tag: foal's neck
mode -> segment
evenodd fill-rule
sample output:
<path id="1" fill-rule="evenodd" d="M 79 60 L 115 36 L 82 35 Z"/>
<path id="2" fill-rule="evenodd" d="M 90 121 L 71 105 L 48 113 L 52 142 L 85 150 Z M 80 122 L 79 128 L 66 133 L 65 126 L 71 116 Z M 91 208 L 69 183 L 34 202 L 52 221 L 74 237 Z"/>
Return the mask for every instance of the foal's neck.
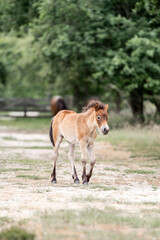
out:
<path id="1" fill-rule="evenodd" d="M 95 117 L 95 110 L 93 109 L 89 109 L 86 113 L 86 122 L 90 130 L 90 132 L 92 132 L 96 129 L 97 125 L 97 123 Z"/>

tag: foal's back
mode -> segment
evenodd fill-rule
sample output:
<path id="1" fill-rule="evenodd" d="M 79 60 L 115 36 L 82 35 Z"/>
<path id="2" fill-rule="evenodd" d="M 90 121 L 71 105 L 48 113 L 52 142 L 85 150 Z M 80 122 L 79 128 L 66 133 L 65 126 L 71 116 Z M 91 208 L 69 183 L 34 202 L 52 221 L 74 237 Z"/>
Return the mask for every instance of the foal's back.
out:
<path id="1" fill-rule="evenodd" d="M 56 141 L 58 137 L 59 136 L 60 136 L 64 137 L 67 141 L 71 143 L 75 143 L 77 142 L 76 125 L 77 117 L 80 115 L 76 113 L 76 112 L 68 110 L 62 110 L 56 115 L 53 121 L 53 137 L 55 140 Z"/>

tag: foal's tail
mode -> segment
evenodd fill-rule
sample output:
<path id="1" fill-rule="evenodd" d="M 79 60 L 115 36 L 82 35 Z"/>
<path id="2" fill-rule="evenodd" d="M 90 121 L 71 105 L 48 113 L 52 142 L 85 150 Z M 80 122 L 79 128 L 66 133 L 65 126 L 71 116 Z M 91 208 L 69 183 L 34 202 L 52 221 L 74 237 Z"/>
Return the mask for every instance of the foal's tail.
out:
<path id="1" fill-rule="evenodd" d="M 54 146 L 53 132 L 52 123 L 53 125 L 53 118 L 52 118 L 50 126 L 49 134 L 50 140 L 53 146 Z"/>

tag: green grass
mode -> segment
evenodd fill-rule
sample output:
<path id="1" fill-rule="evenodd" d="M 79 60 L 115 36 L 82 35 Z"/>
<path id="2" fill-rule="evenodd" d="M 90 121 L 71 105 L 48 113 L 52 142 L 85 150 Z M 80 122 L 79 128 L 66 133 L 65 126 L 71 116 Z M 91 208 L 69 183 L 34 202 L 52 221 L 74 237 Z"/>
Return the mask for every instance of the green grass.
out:
<path id="1" fill-rule="evenodd" d="M 9 137 L 5 136 L 7 137 L 3 137 L 3 140 L 15 141 L 18 140 L 14 137 Z"/>
<path id="2" fill-rule="evenodd" d="M 131 155 L 130 158 L 137 158 L 139 156 L 137 155 Z"/>
<path id="3" fill-rule="evenodd" d="M 114 145 L 120 149 L 124 149 L 132 152 L 131 158 L 137 158 L 138 156 L 142 156 L 155 160 L 160 160 L 160 135 L 159 131 L 151 129 L 141 129 L 135 128 L 137 129 L 115 129 L 111 130 L 107 136 L 98 135 L 100 136 L 98 136 L 96 141 L 110 142 L 113 146 Z"/>
<path id="4" fill-rule="evenodd" d="M 0 120 L 0 125 L 11 127 L 20 130 L 24 130 L 28 132 L 37 131 L 48 131 L 48 130 L 50 126 L 51 118 L 14 118 L 10 120 Z"/>
<path id="5" fill-rule="evenodd" d="M 29 179 L 38 180 L 46 179 L 48 178 L 41 177 L 30 175 L 17 175 L 16 177 Z"/>
<path id="6" fill-rule="evenodd" d="M 21 228 L 17 227 L 12 227 L 12 228 L 5 230 L 3 230 L 0 234 L 0 240 L 33 240 L 35 239 L 35 235 L 27 232 L 27 231 Z"/>
<path id="7" fill-rule="evenodd" d="M 95 186 L 89 186 L 90 189 L 98 189 L 103 191 L 107 191 L 116 190 L 118 189 L 114 187 L 109 187 L 97 185 L 93 185 Z"/>
<path id="8" fill-rule="evenodd" d="M 53 149 L 53 147 L 47 146 L 31 146 L 30 147 L 22 146 L 24 147 L 20 146 L 0 146 L 0 149 Z"/>
<path id="9" fill-rule="evenodd" d="M 10 137 L 6 136 L 1 139 L 11 141 L 17 141 L 30 142 L 41 142 L 48 143 L 49 141 L 50 140 L 46 141 L 41 139 L 35 139 L 27 140 L 29 139 L 18 140 L 18 139 L 14 137 Z"/>
<path id="10" fill-rule="evenodd" d="M 155 172 L 154 171 L 140 170 L 141 169 L 134 170 L 128 169 L 130 170 L 125 170 L 126 173 L 131 173 L 144 174 L 154 174 Z"/>
<path id="11" fill-rule="evenodd" d="M 159 188 L 157 186 L 152 186 L 153 190 L 155 191 Z"/>
<path id="12" fill-rule="evenodd" d="M 9 223 L 10 221 L 11 220 L 7 217 L 0 217 L 0 227 L 2 227 L 4 225 Z"/>
<path id="13" fill-rule="evenodd" d="M 15 162 L 19 164 L 26 165 L 33 165 L 37 163 L 38 161 L 39 165 L 42 161 L 42 160 L 33 159 L 27 158 L 15 158 L 10 160 L 13 162 Z M 19 157 L 21 157 L 20 155 Z"/>
<path id="14" fill-rule="evenodd" d="M 0 172 L 9 172 L 22 171 L 31 171 L 32 169 L 18 168 L 12 168 L 8 169 L 0 169 Z"/>
<path id="15" fill-rule="evenodd" d="M 104 167 L 104 170 L 111 171 L 121 171 L 119 169 L 111 168 L 106 167 L 105 169 Z"/>
<path id="16" fill-rule="evenodd" d="M 157 165 L 153 165 L 141 164 L 142 167 L 146 167 L 149 168 L 147 167 L 151 168 L 160 167 Z"/>
<path id="17" fill-rule="evenodd" d="M 88 195 L 87 197 L 76 197 L 72 199 L 73 201 L 78 202 L 83 202 L 81 203 L 88 202 L 102 201 L 104 201 L 104 199 L 98 198 Z"/>
<path id="18" fill-rule="evenodd" d="M 39 216 L 39 219 L 43 222 L 43 226 L 47 226 L 49 230 L 50 229 L 55 230 L 53 229 L 60 230 L 58 235 L 56 230 L 57 235 L 54 235 L 54 239 L 71 239 L 74 234 L 79 234 L 83 233 L 83 239 L 100 240 L 127 239 L 135 240 L 135 238 L 140 239 L 145 239 L 145 235 L 152 239 L 157 234 L 160 229 L 160 219 L 158 214 L 154 214 L 150 215 L 150 211 L 149 214 L 141 212 L 141 214 L 128 213 L 127 211 L 116 210 L 113 208 L 107 207 L 102 210 L 99 210 L 95 208 L 91 208 L 80 211 L 66 210 L 57 211 L 52 213 L 46 213 Z M 47 239 L 49 240 L 53 238 L 53 233 L 52 234 L 48 232 Z M 140 230 L 144 233 L 140 237 L 136 234 Z M 123 229 L 127 231 L 119 232 L 119 229 Z M 72 239 L 79 239 L 78 237 Z M 63 229 L 65 230 L 63 234 Z"/>

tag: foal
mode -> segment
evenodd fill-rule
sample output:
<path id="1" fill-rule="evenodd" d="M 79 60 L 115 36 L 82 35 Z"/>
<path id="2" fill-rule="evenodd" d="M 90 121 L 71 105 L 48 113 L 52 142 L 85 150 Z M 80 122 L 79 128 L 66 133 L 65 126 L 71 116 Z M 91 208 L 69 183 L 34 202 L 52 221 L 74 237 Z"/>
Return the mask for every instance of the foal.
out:
<path id="1" fill-rule="evenodd" d="M 53 171 L 51 175 L 52 179 L 52 183 L 57 183 L 56 176 L 56 163 L 58 156 L 58 150 L 63 138 L 67 141 L 69 145 L 69 149 L 68 156 L 71 163 L 72 173 L 73 178 L 75 183 L 79 183 L 79 181 L 74 163 L 74 156 L 75 144 L 79 142 L 81 153 L 81 161 L 83 166 L 83 170 L 82 177 L 83 184 L 88 184 L 89 181 L 92 175 L 92 171 L 95 163 L 94 144 L 94 141 L 97 135 L 96 130 L 97 126 L 105 136 L 109 131 L 109 127 L 107 123 L 108 115 L 107 111 L 108 107 L 108 104 L 105 105 L 99 101 L 93 100 L 88 103 L 88 104 L 84 109 L 82 113 L 77 113 L 73 111 L 65 110 L 60 111 L 52 120 L 50 128 L 50 139 L 54 147 L 55 145 L 53 161 L 54 161 Z M 89 155 L 90 163 L 90 169 L 88 174 L 86 174 L 87 153 Z"/>

